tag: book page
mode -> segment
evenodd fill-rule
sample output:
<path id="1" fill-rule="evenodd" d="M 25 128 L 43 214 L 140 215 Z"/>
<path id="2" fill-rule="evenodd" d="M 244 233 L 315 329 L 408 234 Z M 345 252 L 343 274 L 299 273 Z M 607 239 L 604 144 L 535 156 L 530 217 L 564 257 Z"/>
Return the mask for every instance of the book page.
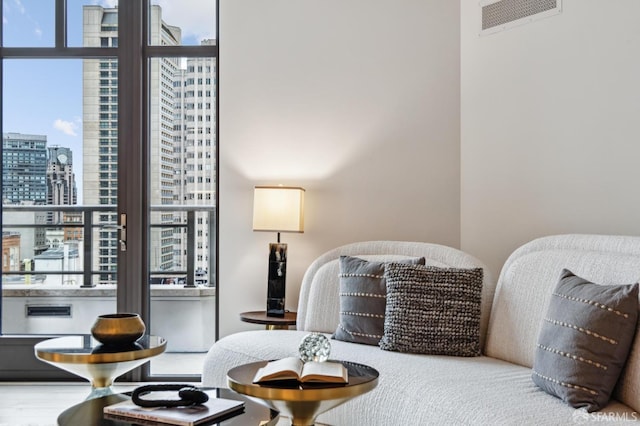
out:
<path id="1" fill-rule="evenodd" d="M 298 357 L 288 357 L 268 363 L 257 371 L 253 381 L 255 383 L 271 380 L 287 380 L 292 379 L 297 380 L 300 378 L 300 374 L 303 367 L 303 363 Z"/>
<path id="2" fill-rule="evenodd" d="M 300 377 L 301 382 L 325 382 L 348 383 L 348 373 L 346 368 L 341 363 L 325 361 L 326 362 L 306 362 L 302 370 L 301 379 Z"/>

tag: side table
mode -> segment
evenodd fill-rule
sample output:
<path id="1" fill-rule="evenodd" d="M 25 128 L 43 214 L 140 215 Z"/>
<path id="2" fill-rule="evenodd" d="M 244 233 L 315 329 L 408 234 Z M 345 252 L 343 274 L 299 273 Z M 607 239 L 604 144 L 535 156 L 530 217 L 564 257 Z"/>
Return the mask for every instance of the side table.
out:
<path id="1" fill-rule="evenodd" d="M 123 347 L 109 347 L 99 344 L 90 334 L 60 337 L 42 341 L 34 346 L 35 355 L 38 359 L 91 381 L 91 392 L 86 399 L 90 399 L 112 394 L 111 386 L 115 378 L 141 365 L 165 351 L 167 342 L 163 337 L 146 335 L 142 337 L 133 344 Z"/>
<path id="2" fill-rule="evenodd" d="M 265 311 L 250 311 L 241 313 L 240 316 L 241 321 L 249 323 L 265 325 L 266 330 L 287 329 L 291 326 L 296 326 L 297 312 L 286 311 L 284 317 L 279 317 L 267 316 Z"/>
<path id="3" fill-rule="evenodd" d="M 228 371 L 227 376 L 229 388 L 241 394 L 263 401 L 267 406 L 283 415 L 291 418 L 291 424 L 297 426 L 315 425 L 315 420 L 318 415 L 371 390 L 377 386 L 379 373 L 374 368 L 361 364 L 345 361 L 339 361 L 348 369 L 348 384 L 323 383 L 302 385 L 293 381 L 292 385 L 285 382 L 254 384 L 253 379 L 258 369 L 266 365 L 267 361 L 261 361 L 238 366 Z"/>

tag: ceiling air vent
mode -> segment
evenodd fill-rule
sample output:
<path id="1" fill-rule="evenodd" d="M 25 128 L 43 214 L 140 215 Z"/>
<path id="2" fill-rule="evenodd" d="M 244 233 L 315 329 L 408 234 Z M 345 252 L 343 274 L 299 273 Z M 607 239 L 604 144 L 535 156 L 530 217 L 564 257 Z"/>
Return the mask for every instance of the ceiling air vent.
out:
<path id="1" fill-rule="evenodd" d="M 500 0 L 496 1 L 486 0 L 480 3 L 482 10 L 482 23 L 481 34 L 488 34 L 504 30 L 519 25 L 531 22 L 535 20 L 557 14 L 561 12 L 561 0 Z"/>

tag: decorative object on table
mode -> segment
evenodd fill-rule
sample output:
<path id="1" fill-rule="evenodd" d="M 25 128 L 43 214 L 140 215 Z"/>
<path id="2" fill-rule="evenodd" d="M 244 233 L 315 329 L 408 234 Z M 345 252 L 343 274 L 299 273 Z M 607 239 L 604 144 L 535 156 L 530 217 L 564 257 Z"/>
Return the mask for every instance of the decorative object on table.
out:
<path id="1" fill-rule="evenodd" d="M 105 414 L 104 407 L 125 401 L 131 401 L 130 397 L 123 392 L 103 397 L 80 402 L 66 409 L 58 416 L 56 424 L 62 426 L 95 425 L 123 426 L 132 424 L 141 425 L 157 426 L 158 422 L 131 419 Z M 206 388 L 205 392 L 210 396 L 210 401 L 215 398 L 241 401 L 245 404 L 236 410 L 222 415 L 214 420 L 218 426 L 248 426 L 246 425 L 276 426 L 279 419 L 279 412 L 272 410 L 265 405 L 250 400 L 229 389 Z"/>
<path id="2" fill-rule="evenodd" d="M 280 232 L 295 232 L 300 233 L 304 232 L 304 189 L 299 187 L 271 186 L 256 186 L 254 190 L 253 231 L 260 231 L 277 232 L 277 243 L 269 243 L 267 303 L 267 316 L 275 316 L 284 317 L 285 311 L 287 244 L 280 242 Z"/>
<path id="3" fill-rule="evenodd" d="M 301 383 L 348 383 L 348 371 L 341 362 L 317 362 L 311 361 L 305 362 L 297 357 L 289 357 L 269 362 L 263 367 L 258 369 L 252 383 L 261 383 L 273 381 L 294 380 Z"/>
<path id="4" fill-rule="evenodd" d="M 185 384 L 162 384 L 158 385 L 147 385 L 136 387 L 132 393 L 132 401 L 137 405 L 143 407 L 173 407 L 194 405 L 206 402 L 209 398 L 206 393 L 191 385 Z M 177 391 L 178 399 L 173 394 L 171 399 L 159 399 L 157 398 L 147 399 L 143 397 L 153 392 L 166 392 L 168 391 Z"/>
<path id="5" fill-rule="evenodd" d="M 131 400 L 127 400 L 102 408 L 106 419 L 117 420 L 137 419 L 175 425 L 190 426 L 205 423 L 209 424 L 217 420 L 221 420 L 242 413 L 244 409 L 244 402 L 242 401 L 220 398 L 216 398 L 216 390 L 201 392 L 209 399 L 201 404 L 193 404 L 188 406 L 158 407 L 150 408 L 138 406 Z"/>
<path id="6" fill-rule="evenodd" d="M 331 351 L 331 345 L 329 339 L 324 334 L 318 333 L 310 333 L 303 338 L 299 346 L 299 355 L 301 360 L 305 362 L 323 362 L 328 359 Z"/>
<path id="7" fill-rule="evenodd" d="M 105 345 L 120 346 L 130 345 L 144 335 L 146 327 L 140 316 L 135 313 L 117 313 L 113 314 L 99 315 L 91 328 L 91 333 L 96 340 Z"/>

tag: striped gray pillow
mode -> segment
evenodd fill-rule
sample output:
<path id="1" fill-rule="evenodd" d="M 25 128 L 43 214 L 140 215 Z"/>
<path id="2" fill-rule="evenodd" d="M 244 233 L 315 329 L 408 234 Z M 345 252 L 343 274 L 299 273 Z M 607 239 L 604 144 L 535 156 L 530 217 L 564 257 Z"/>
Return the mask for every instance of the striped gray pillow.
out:
<path id="1" fill-rule="evenodd" d="M 483 278 L 483 268 L 441 268 L 429 266 L 405 265 L 394 263 L 387 266 L 385 274 L 387 282 L 387 302 L 384 327 L 384 335 L 380 342 L 380 347 L 384 350 L 415 353 L 460 356 L 480 356 L 480 329 L 481 297 Z"/>
<path id="2" fill-rule="evenodd" d="M 336 340 L 373 345 L 377 345 L 383 334 L 386 303 L 386 283 L 384 276 L 386 262 L 368 261 L 360 258 L 349 256 L 340 256 L 340 322 L 333 336 Z M 425 265 L 425 257 L 419 258 L 408 258 L 402 262 Z"/>
<path id="3" fill-rule="evenodd" d="M 575 275 L 565 268 L 554 292 L 539 336 L 535 354 L 532 377 L 533 382 L 546 392 L 559 398 L 574 408 L 584 407 L 590 412 L 601 409 L 607 404 L 628 356 L 638 320 L 638 285 L 598 285 Z"/>

